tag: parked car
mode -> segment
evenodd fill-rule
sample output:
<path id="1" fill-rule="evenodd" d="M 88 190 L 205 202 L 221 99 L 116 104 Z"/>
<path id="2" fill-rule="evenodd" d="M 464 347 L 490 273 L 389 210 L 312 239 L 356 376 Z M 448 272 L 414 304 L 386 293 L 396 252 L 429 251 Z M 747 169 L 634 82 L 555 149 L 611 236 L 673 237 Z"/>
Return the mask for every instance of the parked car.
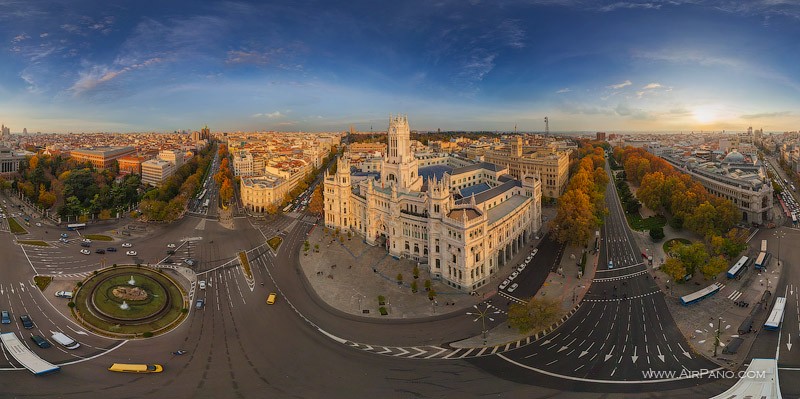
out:
<path id="1" fill-rule="evenodd" d="M 171 243 L 167 245 L 167 248 L 174 248 L 177 246 L 173 243 Z"/>
<path id="2" fill-rule="evenodd" d="M 197 300 L 196 305 L 196 309 L 202 309 L 204 307 L 204 303 L 205 303 L 204 299 L 201 298 Z"/>
<path id="3" fill-rule="evenodd" d="M 206 289 L 206 281 L 204 280 L 200 280 L 198 286 L 199 284 L 199 289 L 204 290 Z"/>
<path id="4" fill-rule="evenodd" d="M 100 254 L 104 254 L 107 252 L 104 249 L 100 248 L 95 251 L 95 253 Z"/>
<path id="5" fill-rule="evenodd" d="M 521 272 L 525 269 L 526 265 L 524 262 L 523 264 L 521 264 L 517 267 L 517 271 L 520 272 Z"/>
<path id="6" fill-rule="evenodd" d="M 127 250 L 126 255 L 131 256 L 136 256 L 137 254 L 137 252 L 132 250 L 130 251 L 128 251 Z"/>
<path id="7" fill-rule="evenodd" d="M 513 272 L 512 272 L 509 278 L 511 279 L 515 278 L 519 275 L 519 271 L 515 271 Z"/>
<path id="8" fill-rule="evenodd" d="M 80 249 L 80 253 L 84 254 L 85 255 L 90 255 L 91 253 L 92 252 L 86 249 L 82 249 L 81 251 Z"/>
<path id="9" fill-rule="evenodd" d="M 92 240 L 87 238 L 83 238 L 82 241 L 82 242 L 87 243 L 91 243 L 92 241 Z"/>
<path id="10" fill-rule="evenodd" d="M 108 252 L 117 252 L 117 249 L 114 247 L 109 247 L 105 250 Z"/>
<path id="11" fill-rule="evenodd" d="M 10 313 L 6 310 L 2 310 L 4 311 L 0 312 L 0 323 L 3 324 L 10 324 L 11 322 Z"/>
<path id="12" fill-rule="evenodd" d="M 31 339 L 35 342 L 38 347 L 43 348 L 50 348 L 52 345 L 45 339 L 38 335 L 31 334 Z"/>
<path id="13" fill-rule="evenodd" d="M 56 297 L 65 298 L 69 299 L 73 298 L 73 292 L 69 291 L 57 291 L 55 294 Z"/>
<path id="14" fill-rule="evenodd" d="M 169 258 L 164 259 L 162 262 L 162 263 L 167 264 L 173 264 L 175 263 L 174 260 L 168 257 Z"/>
<path id="15" fill-rule="evenodd" d="M 167 250 L 167 254 L 169 255 L 173 255 L 175 254 L 175 250 L 169 249 L 171 250 Z"/>
<path id="16" fill-rule="evenodd" d="M 499 289 L 504 289 L 510 284 L 510 280 L 509 279 L 505 279 L 499 286 Z"/>
<path id="17" fill-rule="evenodd" d="M 89 247 L 91 246 L 90 243 L 84 242 L 83 241 L 80 245 L 83 247 Z"/>
<path id="18" fill-rule="evenodd" d="M 185 263 L 189 266 L 193 266 L 197 264 L 197 261 L 193 259 L 187 259 L 183 262 Z"/>
<path id="19" fill-rule="evenodd" d="M 25 314 L 27 315 L 21 315 L 20 318 L 22 324 L 25 329 L 31 329 L 35 326 L 34 325 L 29 315 Z"/>
<path id="20" fill-rule="evenodd" d="M 610 260 L 608 263 L 608 269 L 613 269 L 614 265 L 613 267 L 613 261 Z"/>
<path id="21" fill-rule="evenodd" d="M 519 285 L 518 283 L 514 283 L 508 288 L 508 292 L 510 293 L 514 291 Z"/>
<path id="22" fill-rule="evenodd" d="M 39 222 L 38 221 L 35 225 L 38 227 L 42 227 L 42 224 Z"/>
<path id="23" fill-rule="evenodd" d="M 68 234 L 64 233 L 61 233 L 60 237 L 63 238 L 68 238 Z"/>
<path id="24" fill-rule="evenodd" d="M 128 243 L 124 243 L 120 245 L 124 248 L 131 248 L 132 246 L 132 244 Z"/>

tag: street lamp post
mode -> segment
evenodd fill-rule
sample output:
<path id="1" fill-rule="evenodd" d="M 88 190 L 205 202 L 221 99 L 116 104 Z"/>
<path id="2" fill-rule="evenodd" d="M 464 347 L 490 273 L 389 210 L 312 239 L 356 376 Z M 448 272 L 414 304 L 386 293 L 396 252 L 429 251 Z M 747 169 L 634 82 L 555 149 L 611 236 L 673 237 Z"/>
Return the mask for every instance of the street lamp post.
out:
<path id="1" fill-rule="evenodd" d="M 721 317 L 718 318 L 718 323 L 717 328 L 715 332 L 714 353 L 714 357 L 718 356 L 717 355 L 717 350 L 720 345 L 721 324 Z"/>
<path id="2" fill-rule="evenodd" d="M 775 237 L 777 237 L 778 241 L 778 251 L 777 256 L 778 264 L 779 268 L 781 265 L 781 249 L 780 251 L 781 245 L 781 238 L 785 237 L 785 232 L 783 231 L 776 231 L 775 233 Z"/>
<path id="3" fill-rule="evenodd" d="M 498 310 L 490 313 L 491 305 L 485 303 L 485 308 L 481 309 L 476 305 L 472 305 L 476 312 L 466 312 L 467 315 L 476 316 L 476 317 L 472 322 L 476 322 L 481 319 L 482 327 L 482 334 L 484 342 L 484 345 L 486 345 L 487 339 L 487 331 L 485 321 L 487 317 L 491 321 L 495 320 L 489 315 L 502 313 Z"/>

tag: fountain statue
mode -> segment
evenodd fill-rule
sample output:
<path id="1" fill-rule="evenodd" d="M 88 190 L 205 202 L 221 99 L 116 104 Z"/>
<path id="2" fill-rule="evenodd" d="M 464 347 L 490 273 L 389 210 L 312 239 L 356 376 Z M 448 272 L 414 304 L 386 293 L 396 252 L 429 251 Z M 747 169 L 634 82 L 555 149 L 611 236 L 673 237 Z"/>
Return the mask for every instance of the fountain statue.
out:
<path id="1" fill-rule="evenodd" d="M 128 284 L 132 286 L 135 285 L 135 281 L 133 276 L 131 276 L 130 281 L 129 279 Z"/>
<path id="2" fill-rule="evenodd" d="M 127 301 L 122 301 L 124 302 L 120 305 L 120 309 L 124 310 L 128 310 L 129 309 L 129 305 L 125 302 Z"/>

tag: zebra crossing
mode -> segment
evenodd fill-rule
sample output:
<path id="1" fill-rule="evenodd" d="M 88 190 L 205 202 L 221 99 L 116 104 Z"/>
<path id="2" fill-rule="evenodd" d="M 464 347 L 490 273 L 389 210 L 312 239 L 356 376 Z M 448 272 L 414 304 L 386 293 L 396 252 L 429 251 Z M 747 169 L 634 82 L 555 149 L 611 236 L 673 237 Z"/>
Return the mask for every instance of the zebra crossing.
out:
<path id="1" fill-rule="evenodd" d="M 737 301 L 743 294 L 743 292 L 736 290 L 734 290 L 729 296 L 728 294 L 728 299 L 732 300 L 733 301 Z"/>

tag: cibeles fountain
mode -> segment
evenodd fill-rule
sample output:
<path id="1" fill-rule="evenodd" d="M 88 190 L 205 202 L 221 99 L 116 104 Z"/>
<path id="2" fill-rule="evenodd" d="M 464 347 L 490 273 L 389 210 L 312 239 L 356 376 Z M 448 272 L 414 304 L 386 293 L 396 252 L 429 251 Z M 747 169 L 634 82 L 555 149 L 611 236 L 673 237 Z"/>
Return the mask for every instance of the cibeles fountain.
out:
<path id="1" fill-rule="evenodd" d="M 144 266 L 125 266 L 107 268 L 88 278 L 77 291 L 75 297 L 75 312 L 78 319 L 93 326 L 109 335 L 132 337 L 139 337 L 146 333 L 158 334 L 176 325 L 188 312 L 186 293 L 176 279 L 157 269 Z"/>

